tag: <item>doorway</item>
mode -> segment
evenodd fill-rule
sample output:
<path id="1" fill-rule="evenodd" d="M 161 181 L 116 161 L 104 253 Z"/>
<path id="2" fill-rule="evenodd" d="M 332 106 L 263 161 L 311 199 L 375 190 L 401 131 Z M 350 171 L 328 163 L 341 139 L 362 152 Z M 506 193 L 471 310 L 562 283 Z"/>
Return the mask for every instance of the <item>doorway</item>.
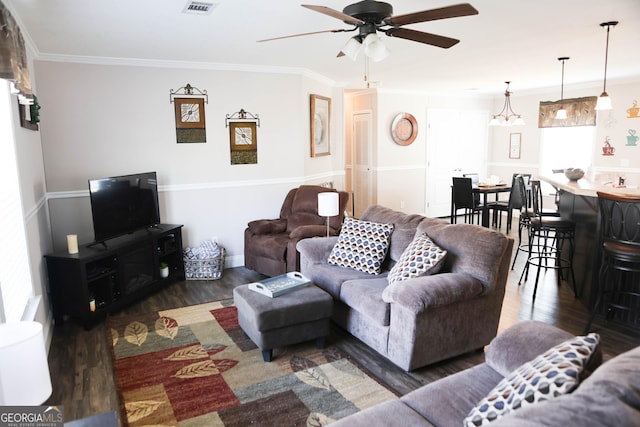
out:
<path id="1" fill-rule="evenodd" d="M 359 218 L 365 209 L 373 203 L 373 190 L 372 157 L 373 149 L 372 126 L 372 112 L 368 110 L 352 112 L 352 127 L 353 177 L 354 217 Z"/>
<path id="2" fill-rule="evenodd" d="M 426 206 L 425 211 L 428 217 L 442 217 L 449 216 L 451 211 L 451 193 L 452 177 L 461 176 L 465 173 L 479 173 L 481 179 L 486 176 L 486 164 L 488 137 L 488 112 L 475 110 L 428 109 L 427 114 L 427 142 L 426 159 L 427 169 L 426 198 Z"/>

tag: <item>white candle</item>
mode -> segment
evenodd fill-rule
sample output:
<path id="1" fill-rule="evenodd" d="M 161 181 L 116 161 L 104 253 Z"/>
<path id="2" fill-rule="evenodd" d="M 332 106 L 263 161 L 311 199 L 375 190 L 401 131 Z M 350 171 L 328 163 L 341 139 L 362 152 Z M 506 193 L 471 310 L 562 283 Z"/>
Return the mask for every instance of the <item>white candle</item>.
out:
<path id="1" fill-rule="evenodd" d="M 77 235 L 75 234 L 69 234 L 68 236 L 67 234 L 68 253 L 70 254 L 74 254 L 78 253 L 78 244 Z"/>

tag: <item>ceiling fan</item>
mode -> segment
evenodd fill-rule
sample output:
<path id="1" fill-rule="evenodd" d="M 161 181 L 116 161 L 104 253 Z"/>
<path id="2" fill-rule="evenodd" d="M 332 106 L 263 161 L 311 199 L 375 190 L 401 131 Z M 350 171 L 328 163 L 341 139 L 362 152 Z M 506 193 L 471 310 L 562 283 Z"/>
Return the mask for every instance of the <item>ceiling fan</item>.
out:
<path id="1" fill-rule="evenodd" d="M 257 41 L 262 42 L 309 35 L 323 33 L 349 32 L 358 30 L 358 35 L 352 37 L 337 57 L 346 55 L 354 59 L 358 49 L 364 45 L 365 53 L 374 59 L 386 56 L 386 48 L 380 42 L 376 32 L 384 33 L 388 36 L 410 40 L 442 48 L 449 48 L 457 44 L 460 40 L 435 34 L 404 28 L 403 25 L 479 14 L 471 4 L 463 3 L 401 15 L 393 16 L 393 7 L 389 3 L 371 0 L 364 0 L 345 7 L 342 12 L 328 7 L 302 4 L 301 6 L 314 11 L 333 17 L 353 26 L 353 28 L 318 31 L 271 38 Z"/>

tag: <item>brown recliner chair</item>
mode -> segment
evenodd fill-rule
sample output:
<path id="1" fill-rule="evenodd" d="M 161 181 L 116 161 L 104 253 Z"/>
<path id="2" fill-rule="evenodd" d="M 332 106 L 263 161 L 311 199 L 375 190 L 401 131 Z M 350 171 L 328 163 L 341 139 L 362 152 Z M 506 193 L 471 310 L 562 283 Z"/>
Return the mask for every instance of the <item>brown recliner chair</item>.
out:
<path id="1" fill-rule="evenodd" d="M 244 247 L 245 267 L 269 276 L 275 276 L 299 270 L 299 255 L 296 248 L 297 242 L 302 239 L 311 237 L 326 236 L 326 217 L 318 216 L 318 206 L 317 197 L 318 193 L 337 190 L 313 185 L 303 185 L 289 191 L 282 205 L 278 219 L 262 219 L 249 222 L 244 235 Z M 339 191 L 339 215 L 330 218 L 330 235 L 337 235 L 341 228 L 345 209 L 348 199 L 348 192 Z"/>

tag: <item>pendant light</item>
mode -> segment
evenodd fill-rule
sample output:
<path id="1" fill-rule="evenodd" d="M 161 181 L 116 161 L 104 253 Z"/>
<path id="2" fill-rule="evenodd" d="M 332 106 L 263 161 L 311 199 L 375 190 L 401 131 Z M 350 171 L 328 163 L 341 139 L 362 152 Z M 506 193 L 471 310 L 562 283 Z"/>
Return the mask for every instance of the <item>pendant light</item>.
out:
<path id="1" fill-rule="evenodd" d="M 560 100 L 561 104 L 560 108 L 557 112 L 555 118 L 557 120 L 566 120 L 567 118 L 567 112 L 562 103 L 563 101 L 563 93 L 564 73 L 564 69 L 565 61 L 571 59 L 568 57 L 561 57 L 557 59 L 562 62 L 562 73 L 561 94 L 561 98 Z"/>
<path id="2" fill-rule="evenodd" d="M 611 100 L 608 95 L 606 91 L 606 79 L 607 71 L 608 53 L 609 37 L 610 27 L 618 25 L 618 21 L 610 21 L 599 24 L 602 27 L 606 27 L 607 31 L 606 43 L 605 58 L 604 84 L 603 92 L 598 99 L 596 105 L 595 110 L 608 110 L 612 109 L 612 105 Z"/>
<path id="3" fill-rule="evenodd" d="M 502 110 L 497 114 L 493 115 L 488 125 L 493 126 L 498 126 L 496 125 L 505 126 L 520 125 L 524 125 L 525 123 L 521 116 L 513 112 L 510 102 L 510 96 L 512 92 L 509 89 L 510 81 L 506 81 L 507 86 L 506 90 L 504 94 L 505 98 L 504 104 Z"/>

